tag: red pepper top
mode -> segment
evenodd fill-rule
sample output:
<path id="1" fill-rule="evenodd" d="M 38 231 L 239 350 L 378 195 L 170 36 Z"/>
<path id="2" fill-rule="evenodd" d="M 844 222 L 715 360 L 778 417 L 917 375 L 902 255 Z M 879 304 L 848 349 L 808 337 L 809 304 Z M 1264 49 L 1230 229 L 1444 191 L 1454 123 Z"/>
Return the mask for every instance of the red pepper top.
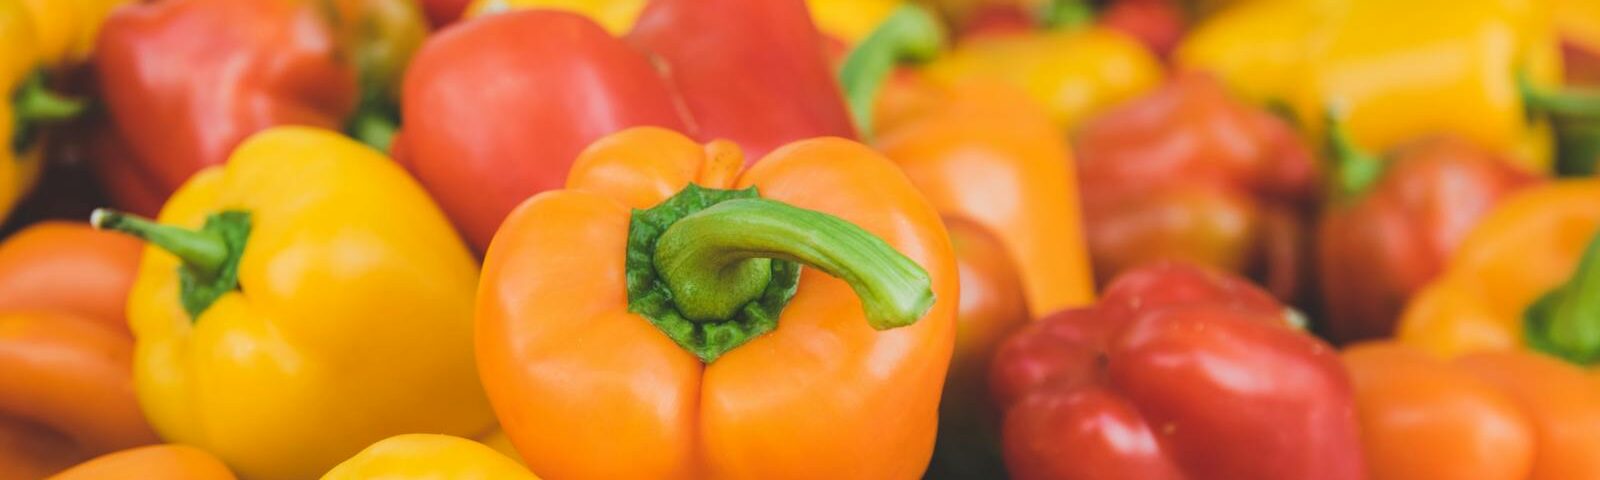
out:
<path id="1" fill-rule="evenodd" d="M 1125 269 L 1163 258 L 1183 259 L 1256 276 L 1281 298 L 1292 298 L 1303 283 L 1304 218 L 1317 194 L 1317 170 L 1310 151 L 1286 122 L 1267 112 L 1232 99 L 1213 77 L 1187 73 L 1160 89 L 1089 121 L 1079 130 L 1075 144 L 1085 208 L 1086 227 L 1097 276 L 1103 282 Z"/>
<path id="2" fill-rule="evenodd" d="M 1061 312 L 1026 327 L 1001 346 L 991 365 L 991 387 L 997 402 L 1006 411 L 1003 431 L 1008 469 L 1018 479 L 1123 478 L 1160 479 L 1361 479 L 1364 470 L 1350 385 L 1335 352 L 1324 343 L 1289 326 L 1286 309 L 1261 290 L 1232 275 L 1178 264 L 1157 264 L 1127 272 L 1109 287 L 1098 306 Z"/>

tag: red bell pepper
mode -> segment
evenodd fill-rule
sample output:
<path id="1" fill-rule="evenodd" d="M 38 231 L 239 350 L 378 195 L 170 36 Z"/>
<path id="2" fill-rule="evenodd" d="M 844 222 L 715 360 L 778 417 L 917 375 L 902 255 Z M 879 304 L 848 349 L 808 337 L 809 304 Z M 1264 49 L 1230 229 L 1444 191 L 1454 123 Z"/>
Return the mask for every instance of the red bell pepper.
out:
<path id="1" fill-rule="evenodd" d="M 1308 250 L 1307 220 L 1317 189 L 1317 171 L 1310 151 L 1286 122 L 1268 112 L 1231 99 L 1221 85 L 1208 75 L 1184 74 L 1161 89 L 1088 121 L 1079 131 L 1075 142 L 1087 233 L 1097 279 L 1106 282 L 1123 270 L 1161 259 L 1183 259 L 1253 276 L 1281 299 L 1294 300 L 1304 288 Z"/>
<path id="2" fill-rule="evenodd" d="M 1508 158 L 1453 137 L 1436 137 L 1396 151 L 1388 161 L 1356 151 L 1336 123 L 1330 130 L 1335 169 L 1329 175 L 1335 182 L 1332 203 L 1322 217 L 1318 232 L 1317 259 L 1326 324 L 1322 330 L 1332 340 L 1340 343 L 1391 336 L 1401 312 L 1410 297 L 1439 275 L 1470 229 L 1504 197 L 1539 180 L 1515 167 Z"/>
<path id="3" fill-rule="evenodd" d="M 516 11 L 475 19 L 443 31 L 424 46 L 407 75 L 402 103 L 408 124 L 401 139 L 404 161 L 441 204 L 471 244 L 481 253 L 497 227 L 514 206 L 535 193 L 562 187 L 569 167 L 581 149 L 602 136 L 633 126 L 658 126 L 673 129 L 702 141 L 725 138 L 740 144 L 750 162 L 788 141 L 819 136 L 854 137 L 854 130 L 823 50 L 824 44 L 801 0 L 656 0 L 647 5 L 627 38 L 614 38 L 590 19 L 573 14 L 546 10 Z"/>
<path id="4" fill-rule="evenodd" d="M 339 0 L 329 3 L 288 0 L 221 1 L 209 0 L 167 0 L 125 6 L 108 17 L 98 39 L 95 63 L 101 92 L 114 130 L 103 141 L 108 156 L 96 158 L 103 182 L 118 205 L 138 211 L 159 203 L 200 168 L 220 164 L 241 140 L 268 127 L 290 124 L 336 129 L 348 125 L 357 131 L 369 125 L 358 120 L 394 121 L 390 85 L 425 32 L 420 14 L 407 0 Z M 360 136 L 372 143 L 383 143 L 383 128 Z"/>
<path id="5" fill-rule="evenodd" d="M 1365 472 L 1351 387 L 1336 352 L 1326 344 L 1289 326 L 1293 315 L 1264 292 L 1236 276 L 1179 264 L 1162 263 L 1133 270 L 1117 278 L 1097 306 L 1060 312 L 1026 327 L 1002 344 L 991 365 L 991 387 L 997 403 L 1005 409 L 1003 437 L 1007 466 L 1015 479 L 1137 478 L 1142 479 L 1283 479 L 1322 480 L 1363 478 Z"/>
<path id="6" fill-rule="evenodd" d="M 441 28 L 456 21 L 461 17 L 472 2 L 472 0 L 421 0 L 420 4 L 431 25 L 435 28 Z"/>

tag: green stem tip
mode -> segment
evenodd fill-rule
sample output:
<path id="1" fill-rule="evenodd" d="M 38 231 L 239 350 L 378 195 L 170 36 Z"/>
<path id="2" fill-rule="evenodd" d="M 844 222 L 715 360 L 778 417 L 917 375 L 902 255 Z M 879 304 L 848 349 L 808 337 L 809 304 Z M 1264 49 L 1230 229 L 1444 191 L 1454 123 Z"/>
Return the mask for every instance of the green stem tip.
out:
<path id="1" fill-rule="evenodd" d="M 1331 175 L 1332 189 L 1336 198 L 1346 200 L 1358 198 L 1368 190 L 1384 173 L 1387 163 L 1381 158 L 1366 152 L 1356 145 L 1347 130 L 1339 113 L 1334 109 L 1328 109 L 1325 113 L 1325 139 L 1328 159 L 1334 164 Z"/>
<path id="2" fill-rule="evenodd" d="M 139 216 L 106 208 L 98 208 L 91 213 L 90 222 L 95 229 L 120 232 L 139 238 L 175 256 L 182 263 L 179 268 L 180 302 L 192 318 L 196 318 L 221 296 L 238 288 L 238 267 L 251 227 L 251 215 L 246 211 L 225 211 L 209 215 L 204 226 L 198 231 L 157 223 Z"/>
<path id="3" fill-rule="evenodd" d="M 88 103 L 84 100 L 62 96 L 50 90 L 44 72 L 40 71 L 31 75 L 16 89 L 12 98 L 13 116 L 13 135 L 10 145 L 13 151 L 22 152 L 32 145 L 40 126 L 70 121 L 83 114 L 88 109 Z"/>
<path id="4" fill-rule="evenodd" d="M 915 324 L 935 301 L 928 275 L 920 266 L 874 235 L 838 217 L 755 196 L 755 191 L 720 191 L 691 186 L 656 208 L 636 212 L 630 230 L 627 276 L 631 311 L 644 315 L 681 346 L 709 363 L 727 351 L 775 328 L 777 318 L 796 291 L 800 264 L 816 268 L 848 283 L 859 298 L 868 324 L 879 331 Z"/>
<path id="5" fill-rule="evenodd" d="M 884 83 L 897 64 L 902 62 L 921 63 L 934 59 L 942 47 L 944 34 L 937 18 L 925 8 L 908 4 L 897 8 L 871 33 L 848 54 L 838 73 L 852 116 L 863 139 L 870 139 L 873 134 L 873 111 L 877 97 Z"/>
<path id="6" fill-rule="evenodd" d="M 1600 359 L 1600 234 L 1596 234 L 1587 246 L 1573 274 L 1567 282 L 1548 293 L 1528 308 L 1524 313 L 1525 335 L 1530 347 L 1581 365 L 1591 365 Z"/>

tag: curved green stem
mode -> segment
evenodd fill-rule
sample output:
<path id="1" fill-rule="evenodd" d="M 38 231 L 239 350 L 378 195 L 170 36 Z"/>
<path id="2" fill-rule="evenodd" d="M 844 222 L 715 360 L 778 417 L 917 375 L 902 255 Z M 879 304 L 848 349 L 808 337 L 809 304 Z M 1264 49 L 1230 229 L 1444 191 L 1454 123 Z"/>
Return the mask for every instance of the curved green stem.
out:
<path id="1" fill-rule="evenodd" d="M 31 75 L 17 88 L 12 98 L 13 116 L 13 130 L 10 146 L 14 152 L 24 151 L 32 144 L 39 126 L 48 124 L 65 122 L 76 118 L 86 111 L 88 106 L 86 101 L 62 96 L 50 90 L 46 81 L 46 75 L 41 71 Z"/>
<path id="2" fill-rule="evenodd" d="M 1519 72 L 1516 78 L 1518 89 L 1530 112 L 1566 118 L 1600 119 L 1600 91 L 1571 88 L 1553 89 L 1536 85 L 1526 72 Z"/>
<path id="3" fill-rule="evenodd" d="M 157 223 L 139 216 L 105 208 L 93 210 L 90 222 L 97 229 L 121 232 L 141 239 L 164 250 L 179 259 L 181 265 L 178 272 L 180 302 L 193 321 L 220 297 L 238 289 L 238 269 L 251 229 L 251 214 L 243 211 L 224 211 L 208 216 L 203 227 L 197 231 Z"/>
<path id="4" fill-rule="evenodd" d="M 1050 0 L 1041 5 L 1036 13 L 1039 25 L 1049 29 L 1073 28 L 1093 23 L 1096 17 L 1096 10 L 1092 2 L 1085 0 Z"/>
<path id="5" fill-rule="evenodd" d="M 1333 163 L 1331 179 L 1335 197 L 1342 200 L 1348 200 L 1358 198 L 1370 188 L 1382 175 L 1386 167 L 1386 162 L 1381 158 L 1364 151 L 1354 143 L 1338 114 L 1331 109 L 1325 113 L 1325 139 L 1328 156 Z"/>
<path id="6" fill-rule="evenodd" d="M 1579 364 L 1588 365 L 1600 360 L 1600 234 L 1597 234 L 1589 243 L 1573 274 L 1567 282 L 1548 293 L 1529 307 L 1524 316 L 1526 341 L 1534 348 Z"/>
<path id="7" fill-rule="evenodd" d="M 912 5 L 905 5 L 898 8 L 847 56 L 838 74 L 851 112 L 862 138 L 870 140 L 873 134 L 873 110 L 879 92 L 888 76 L 899 62 L 925 62 L 937 56 L 943 42 L 943 33 L 936 17 L 924 8 Z"/>
<path id="8" fill-rule="evenodd" d="M 1556 130 L 1557 142 L 1557 169 L 1560 174 L 1570 176 L 1590 176 L 1597 170 L 1596 163 L 1600 161 L 1600 91 L 1571 88 L 1549 88 L 1536 85 L 1524 71 L 1517 74 L 1517 85 L 1530 116 L 1548 116 Z"/>

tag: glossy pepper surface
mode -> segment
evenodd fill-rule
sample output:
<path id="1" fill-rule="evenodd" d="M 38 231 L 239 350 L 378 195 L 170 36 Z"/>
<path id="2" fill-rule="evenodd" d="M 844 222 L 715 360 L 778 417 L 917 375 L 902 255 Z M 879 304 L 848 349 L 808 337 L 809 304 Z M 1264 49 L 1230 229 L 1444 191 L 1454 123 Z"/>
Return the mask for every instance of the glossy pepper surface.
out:
<path id="1" fill-rule="evenodd" d="M 519 202 L 536 193 L 560 187 L 573 160 L 584 147 L 603 136 L 633 126 L 661 126 L 704 140 L 726 137 L 757 156 L 792 140 L 820 136 L 852 137 L 854 131 L 821 48 L 822 41 L 800 0 L 659 0 L 649 3 L 626 39 L 615 38 L 585 16 L 553 10 L 514 11 L 485 17 L 445 31 L 430 40 L 419 53 L 405 81 L 404 113 L 409 122 L 401 141 L 401 159 L 432 192 L 474 248 L 481 252 L 502 220 Z"/>
<path id="2" fill-rule="evenodd" d="M 129 334 L 125 311 L 126 301 L 137 271 L 141 248 L 137 241 L 122 235 L 97 231 L 85 224 L 51 221 L 36 224 L 13 234 L 0 244 L 0 311 L 43 311 L 62 312 L 93 320 L 113 331 Z"/>
<path id="3" fill-rule="evenodd" d="M 1356 345 L 1342 353 L 1356 391 L 1370 475 L 1374 480 L 1437 478 L 1500 480 L 1592 478 L 1600 474 L 1600 462 L 1592 454 L 1600 443 L 1600 382 L 1579 367 L 1533 352 L 1500 352 L 1472 354 L 1447 362 L 1415 348 L 1395 341 Z"/>
<path id="4" fill-rule="evenodd" d="M 63 59 L 50 50 L 53 45 L 44 30 L 51 28 L 54 15 L 70 16 L 74 14 L 56 10 L 57 4 L 46 5 L 15 0 L 0 1 L 0 40 L 6 47 L 5 55 L 0 57 L 0 139 L 5 140 L 0 147 L 0 222 L 4 222 L 17 202 L 32 189 L 40 173 L 45 133 L 42 127 L 75 117 L 85 109 L 81 102 L 59 97 L 48 90 L 44 69 L 62 63 Z M 58 5 L 63 10 L 78 3 L 64 2 Z"/>
<path id="5" fill-rule="evenodd" d="M 1453 356 L 1484 350 L 1526 349 L 1533 342 L 1545 342 L 1543 350 L 1569 358 L 1593 356 L 1600 341 L 1587 331 L 1584 315 L 1592 315 L 1593 295 L 1593 276 L 1600 262 L 1579 260 L 1596 256 L 1594 239 L 1600 230 L 1600 179 L 1571 179 L 1529 188 L 1508 197 L 1481 219 L 1461 243 L 1442 274 L 1418 293 L 1404 309 L 1396 335 L 1403 341 L 1438 355 Z M 1568 307 L 1550 308 L 1562 304 L 1579 305 L 1577 311 Z"/>
<path id="6" fill-rule="evenodd" d="M 158 442 L 135 400 L 131 368 L 133 341 L 123 332 L 106 327 L 97 321 L 67 313 L 43 311 L 0 312 L 0 370 L 6 373 L 0 376 L 0 476 L 7 478 L 40 478 L 101 453 Z"/>
<path id="7" fill-rule="evenodd" d="M 1453 253 L 1480 219 L 1503 198 L 1520 189 L 1538 182 L 1535 177 L 1515 168 L 1502 156 L 1454 137 L 1436 137 L 1411 144 L 1392 153 L 1392 159 L 1383 159 L 1347 149 L 1335 154 L 1333 197 L 1318 226 L 1317 262 L 1325 319 L 1324 332 L 1336 342 L 1389 337 L 1408 299 L 1444 270 Z"/>
<path id="8" fill-rule="evenodd" d="M 539 480 L 526 467 L 489 447 L 473 441 L 453 436 L 432 434 L 407 434 L 388 438 L 373 444 L 320 477 L 324 480 L 362 480 L 376 478 L 395 480 L 459 479 L 474 478 L 498 480 Z"/>
<path id="9" fill-rule="evenodd" d="M 156 224 L 115 212 L 97 211 L 96 226 L 133 233 L 149 241 L 127 308 L 138 346 L 134 365 L 140 401 L 155 428 L 167 440 L 200 446 L 220 457 L 242 475 L 254 478 L 306 478 L 319 474 L 378 439 L 405 432 L 432 431 L 471 436 L 489 430 L 494 423 L 472 362 L 472 303 L 477 271 L 473 258 L 427 195 L 405 172 L 381 154 L 333 132 L 300 127 L 280 127 L 256 135 L 241 145 L 225 166 L 204 169 L 173 196 Z"/>
<path id="10" fill-rule="evenodd" d="M 49 478 L 53 480 L 132 480 L 138 478 L 180 479 L 187 480 L 235 480 L 235 476 L 220 460 L 203 450 L 186 445 L 155 445 L 121 451 L 104 455 L 74 467 Z"/>
<path id="11" fill-rule="evenodd" d="M 1561 75 L 1559 54 L 1550 22 L 1548 1 L 1442 0 L 1394 2 L 1379 0 L 1291 0 L 1278 2 L 1246 2 L 1225 10 L 1198 27 L 1177 52 L 1178 63 L 1186 68 L 1211 71 L 1255 101 L 1279 103 L 1290 108 L 1315 135 L 1322 128 L 1324 112 L 1335 107 L 1343 113 L 1355 144 L 1370 151 L 1390 151 L 1418 138 L 1440 134 L 1453 134 L 1494 151 L 1508 152 L 1517 165 L 1530 172 L 1546 172 L 1551 164 L 1551 136 L 1546 124 L 1529 121 L 1529 107 L 1519 87 L 1519 75 L 1540 86 L 1555 85 Z"/>
<path id="12" fill-rule="evenodd" d="M 1123 274 L 1093 307 L 1060 312 L 1028 326 L 1006 342 L 995 357 L 990 380 L 997 402 L 1005 408 L 1006 463 L 1014 479 L 1130 478 L 1161 479 L 1354 479 L 1363 477 L 1363 461 L 1350 385 L 1334 351 L 1322 342 L 1289 326 L 1287 309 L 1245 280 L 1219 272 L 1180 264 L 1158 263 Z"/>
<path id="13" fill-rule="evenodd" d="M 340 0 L 333 2 L 298 0 L 229 1 L 175 0 L 138 4 L 117 11 L 105 22 L 95 60 L 101 94 L 113 128 L 106 141 L 122 144 L 111 157 L 94 159 L 112 198 L 119 206 L 147 215 L 196 171 L 223 163 L 234 148 L 248 136 L 276 125 L 298 125 L 337 129 L 347 126 L 370 142 L 383 143 L 383 127 L 365 131 L 374 109 L 395 108 L 383 105 L 406 57 L 426 30 L 413 5 L 397 0 Z"/>
<path id="14" fill-rule="evenodd" d="M 1106 282 L 1121 272 L 1158 259 L 1180 259 L 1251 275 L 1281 299 L 1292 300 L 1304 290 L 1308 250 L 1306 217 L 1316 193 L 1318 173 L 1310 152 L 1289 125 L 1266 111 L 1235 101 L 1213 78 L 1198 74 L 1182 76 L 1156 91 L 1095 118 L 1080 129 L 1075 141 L 1088 242 L 1097 278 Z"/>
<path id="15" fill-rule="evenodd" d="M 830 39 L 846 45 L 853 45 L 870 33 L 903 0 L 805 0 L 810 16 L 820 31 Z M 613 34 L 623 34 L 633 27 L 645 7 L 647 0 L 473 0 L 468 10 L 469 15 L 491 14 L 516 9 L 551 9 L 571 11 L 590 17 Z"/>
<path id="16" fill-rule="evenodd" d="M 956 268 L 938 215 L 891 163 L 864 146 L 837 138 L 807 140 L 781 147 L 746 171 L 738 149 L 726 141 L 703 145 L 666 130 L 641 127 L 609 136 L 587 149 L 575 165 L 566 190 L 538 195 L 519 207 L 501 229 L 486 258 L 478 311 L 478 355 L 486 386 L 503 426 L 534 473 L 547 477 L 696 478 L 916 478 L 926 467 L 934 441 L 938 402 L 954 336 Z"/>

